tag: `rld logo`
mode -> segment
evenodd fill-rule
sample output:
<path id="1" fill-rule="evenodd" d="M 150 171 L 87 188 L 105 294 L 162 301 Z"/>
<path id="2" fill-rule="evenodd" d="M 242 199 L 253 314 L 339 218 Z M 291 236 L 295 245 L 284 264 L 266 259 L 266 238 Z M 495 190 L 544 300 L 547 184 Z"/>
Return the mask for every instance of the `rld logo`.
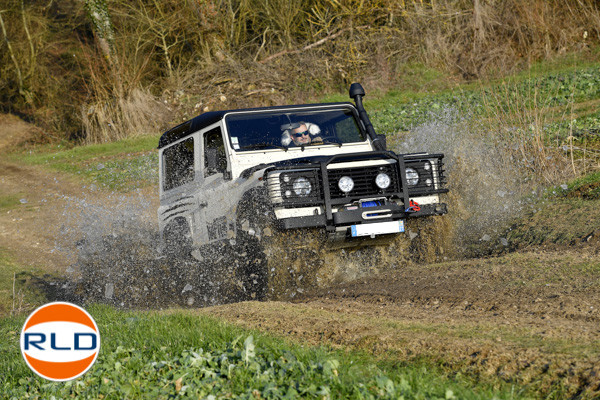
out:
<path id="1" fill-rule="evenodd" d="M 28 366 L 37 374 L 43 378 L 55 381 L 65 381 L 77 378 L 86 372 L 93 364 L 98 356 L 100 345 L 100 336 L 96 323 L 89 313 L 79 306 L 64 302 L 55 302 L 44 305 L 33 312 L 27 319 L 21 332 L 20 343 L 22 354 Z"/>

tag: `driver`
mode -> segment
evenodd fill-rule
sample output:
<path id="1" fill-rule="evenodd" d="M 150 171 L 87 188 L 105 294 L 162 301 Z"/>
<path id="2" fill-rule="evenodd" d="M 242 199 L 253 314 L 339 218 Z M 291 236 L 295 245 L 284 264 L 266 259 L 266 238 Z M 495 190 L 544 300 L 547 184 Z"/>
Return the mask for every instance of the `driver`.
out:
<path id="1" fill-rule="evenodd" d="M 318 125 L 306 122 L 299 122 L 297 123 L 282 125 L 280 129 L 284 129 L 281 141 L 282 145 L 287 147 L 292 145 L 292 141 L 295 146 L 300 146 L 307 145 L 311 143 L 321 143 L 322 139 L 318 136 L 321 131 Z"/>

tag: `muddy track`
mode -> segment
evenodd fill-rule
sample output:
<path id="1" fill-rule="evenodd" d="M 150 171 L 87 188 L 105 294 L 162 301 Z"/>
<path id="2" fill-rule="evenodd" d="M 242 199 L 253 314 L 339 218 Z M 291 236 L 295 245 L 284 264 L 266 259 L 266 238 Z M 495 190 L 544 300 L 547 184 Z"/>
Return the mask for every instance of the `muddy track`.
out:
<path id="1" fill-rule="evenodd" d="M 592 398 L 600 395 L 600 281 L 598 248 L 589 247 L 584 249 L 558 252 L 545 251 L 509 254 L 496 258 L 469 260 L 426 265 L 404 265 L 396 271 L 339 285 L 307 294 L 291 303 L 246 303 L 209 308 L 201 311 L 224 318 L 238 324 L 300 339 L 311 343 L 353 347 L 404 361 L 431 360 L 452 372 L 461 372 L 484 379 L 495 377 L 524 385 L 541 398 L 559 389 L 562 396 Z"/>

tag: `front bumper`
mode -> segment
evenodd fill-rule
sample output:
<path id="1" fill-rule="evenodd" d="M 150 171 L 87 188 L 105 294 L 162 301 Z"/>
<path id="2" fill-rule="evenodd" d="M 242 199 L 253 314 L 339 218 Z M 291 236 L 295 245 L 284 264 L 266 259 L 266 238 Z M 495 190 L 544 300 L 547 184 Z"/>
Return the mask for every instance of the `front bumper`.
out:
<path id="1" fill-rule="evenodd" d="M 269 193 L 275 207 L 276 220 L 280 229 L 287 229 L 324 227 L 329 232 L 339 232 L 357 225 L 404 220 L 410 218 L 447 214 L 447 205 L 439 201 L 439 195 L 448 191 L 444 187 L 442 154 L 399 155 L 389 152 L 373 152 L 368 154 L 356 154 L 333 156 L 316 164 L 278 168 L 268 176 Z M 310 181 L 313 189 L 308 196 L 301 198 L 290 197 L 291 182 L 298 176 Z M 429 177 L 427 185 L 409 186 L 406 177 L 406 171 L 408 167 L 419 170 L 420 173 Z M 341 193 L 337 188 L 338 179 L 343 175 L 351 176 L 360 187 L 347 194 Z M 378 172 L 384 172 L 390 176 L 392 182 L 388 189 L 369 188 L 373 178 Z M 404 206 L 414 202 L 419 203 L 418 207 Z M 427 168 L 421 168 L 427 163 Z"/>
<path id="2" fill-rule="evenodd" d="M 296 217 L 290 217 L 277 220 L 278 227 L 285 230 L 289 229 L 306 228 L 326 228 L 331 231 L 338 230 L 341 228 L 349 228 L 354 225 L 393 221 L 404 220 L 404 219 L 447 214 L 447 205 L 443 203 L 420 205 L 420 211 L 408 211 L 401 205 L 394 203 L 390 203 L 383 206 L 369 207 L 364 207 L 354 206 L 350 208 L 343 208 L 336 211 L 332 212 L 333 219 L 328 223 L 326 214 L 312 215 Z"/>

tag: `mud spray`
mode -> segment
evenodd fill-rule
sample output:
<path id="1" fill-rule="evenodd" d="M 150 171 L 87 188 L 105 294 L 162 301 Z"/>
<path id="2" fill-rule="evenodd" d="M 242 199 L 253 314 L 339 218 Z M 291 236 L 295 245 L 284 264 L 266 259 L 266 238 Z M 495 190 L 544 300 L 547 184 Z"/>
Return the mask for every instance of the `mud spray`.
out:
<path id="1" fill-rule="evenodd" d="M 64 225 L 59 250 L 70 252 L 72 262 L 62 291 L 57 297 L 76 299 L 82 302 L 102 302 L 121 307 L 156 308 L 175 306 L 201 307 L 246 299 L 238 270 L 246 257 L 257 257 L 267 264 L 268 288 L 265 299 L 292 299 L 308 291 L 341 282 L 401 268 L 408 263 L 429 262 L 467 256 L 482 247 L 509 246 L 502 234 L 509 221 L 519 215 L 527 205 L 525 198 L 535 192 L 533 183 L 523 172 L 523 161 L 514 156 L 511 143 L 501 142 L 449 109 L 431 116 L 427 123 L 417 127 L 393 150 L 400 153 L 425 152 L 444 153 L 450 193 L 442 200 L 449 204 L 449 215 L 408 222 L 406 234 L 373 246 L 331 249 L 322 232 L 306 230 L 273 234 L 252 233 L 261 253 L 250 250 L 231 258 L 226 256 L 228 246 L 214 248 L 199 261 L 187 254 L 168 254 L 161 250 L 156 221 L 157 195 L 139 191 L 126 195 L 90 195 L 88 199 L 72 199 L 64 212 Z"/>

